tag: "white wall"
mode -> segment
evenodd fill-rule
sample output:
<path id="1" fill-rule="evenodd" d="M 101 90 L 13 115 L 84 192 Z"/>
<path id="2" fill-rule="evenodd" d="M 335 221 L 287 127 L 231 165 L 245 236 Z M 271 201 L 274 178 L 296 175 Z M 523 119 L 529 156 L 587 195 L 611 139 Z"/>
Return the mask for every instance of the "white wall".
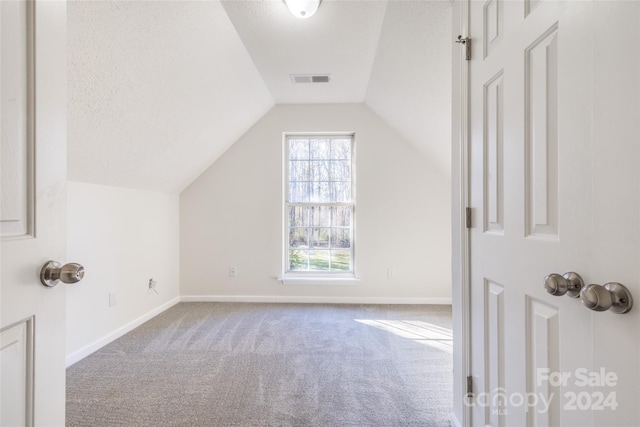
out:
<path id="1" fill-rule="evenodd" d="M 179 195 L 151 192 L 73 182 L 68 182 L 67 209 L 67 260 L 81 263 L 86 269 L 85 278 L 77 284 L 67 286 L 67 364 L 73 363 L 176 302 L 179 294 Z M 157 280 L 157 294 L 148 289 L 148 281 L 151 277 Z M 118 304 L 109 308 L 109 292 L 115 292 Z"/>
<path id="2" fill-rule="evenodd" d="M 281 301 L 450 302 L 451 294 L 450 181 L 438 168 L 395 133 L 364 104 L 277 105 L 180 195 L 181 295 L 195 298 L 260 300 Z M 355 131 L 357 147 L 357 218 L 356 255 L 358 283 L 353 285 L 285 285 L 274 279 L 282 274 L 282 132 L 319 132 L 323 131 Z M 229 265 L 237 266 L 238 277 L 228 278 Z M 386 278 L 389 266 L 397 271 L 394 279 Z"/>
<path id="3" fill-rule="evenodd" d="M 427 157 L 436 161 L 435 166 L 450 175 L 451 139 L 451 72 L 451 49 L 452 1 L 392 1 L 387 3 L 384 26 L 381 33 L 365 99 L 366 105 L 382 118 L 397 132 Z"/>

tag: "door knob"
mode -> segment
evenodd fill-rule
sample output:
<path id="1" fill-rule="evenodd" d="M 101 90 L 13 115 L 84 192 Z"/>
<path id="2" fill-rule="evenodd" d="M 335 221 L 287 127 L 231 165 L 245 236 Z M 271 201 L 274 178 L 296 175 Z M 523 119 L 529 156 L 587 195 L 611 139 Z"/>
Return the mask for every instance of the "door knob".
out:
<path id="1" fill-rule="evenodd" d="M 75 263 L 70 263 L 63 265 L 56 261 L 50 261 L 45 263 L 41 270 L 40 276 L 40 280 L 43 285 L 49 288 L 56 286 L 60 282 L 67 283 L 69 284 L 79 282 L 84 276 L 85 271 L 82 265 Z"/>
<path id="2" fill-rule="evenodd" d="M 584 283 L 580 275 L 573 272 L 568 272 L 563 275 L 552 273 L 544 278 L 544 286 L 547 292 L 552 295 L 559 296 L 567 294 L 572 298 L 576 298 L 579 296 Z"/>
<path id="3" fill-rule="evenodd" d="M 581 300 L 584 306 L 595 311 L 603 311 L 610 310 L 615 313 L 622 314 L 629 312 L 633 305 L 633 301 L 630 291 L 623 285 L 616 282 L 610 282 L 603 286 L 595 284 L 591 284 L 585 287 L 580 294 Z"/>

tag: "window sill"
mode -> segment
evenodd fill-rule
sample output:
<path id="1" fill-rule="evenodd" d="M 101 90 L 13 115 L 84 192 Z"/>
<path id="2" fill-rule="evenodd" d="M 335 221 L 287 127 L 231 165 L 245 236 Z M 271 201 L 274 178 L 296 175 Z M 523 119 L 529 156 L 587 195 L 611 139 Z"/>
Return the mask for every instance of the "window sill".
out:
<path id="1" fill-rule="evenodd" d="M 353 275 L 333 277 L 312 275 L 307 276 L 295 275 L 285 275 L 276 279 L 285 285 L 351 285 L 356 284 L 361 280 Z"/>

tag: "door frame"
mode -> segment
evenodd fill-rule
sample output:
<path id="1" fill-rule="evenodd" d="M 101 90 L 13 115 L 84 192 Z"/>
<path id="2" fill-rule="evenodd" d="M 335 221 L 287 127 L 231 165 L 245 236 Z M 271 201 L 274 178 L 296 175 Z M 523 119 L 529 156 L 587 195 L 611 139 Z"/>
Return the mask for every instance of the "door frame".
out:
<path id="1" fill-rule="evenodd" d="M 471 374 L 471 355 L 470 264 L 469 228 L 467 228 L 467 216 L 466 211 L 469 206 L 469 158 L 469 63 L 466 59 L 466 48 L 461 44 L 453 42 L 452 67 L 452 244 L 452 281 L 453 325 L 453 370 L 454 374 L 453 385 L 453 411 L 451 415 L 452 426 L 461 427 L 471 426 L 471 408 L 467 403 L 467 379 Z M 452 42 L 459 36 L 469 37 L 469 18 L 470 0 L 452 0 Z"/>

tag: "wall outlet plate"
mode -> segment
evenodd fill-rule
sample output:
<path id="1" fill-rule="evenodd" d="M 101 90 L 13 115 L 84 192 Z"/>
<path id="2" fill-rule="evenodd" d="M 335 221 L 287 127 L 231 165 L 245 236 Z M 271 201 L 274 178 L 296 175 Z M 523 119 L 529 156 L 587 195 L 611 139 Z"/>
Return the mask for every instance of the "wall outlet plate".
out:
<path id="1" fill-rule="evenodd" d="M 116 293 L 112 292 L 110 292 L 109 295 L 109 307 L 114 307 L 116 304 L 117 306 L 117 298 Z"/>

